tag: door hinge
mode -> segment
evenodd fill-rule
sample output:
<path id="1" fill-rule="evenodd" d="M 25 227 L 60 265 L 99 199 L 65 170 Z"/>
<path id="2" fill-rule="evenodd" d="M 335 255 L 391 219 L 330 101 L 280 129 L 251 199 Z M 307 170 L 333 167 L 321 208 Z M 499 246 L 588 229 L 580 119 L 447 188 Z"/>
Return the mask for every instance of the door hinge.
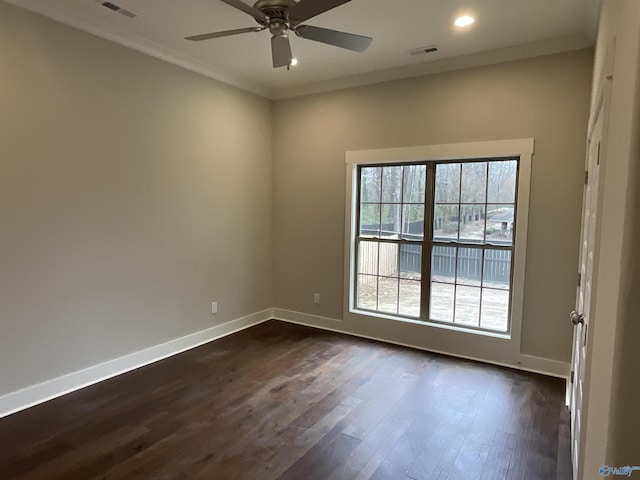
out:
<path id="1" fill-rule="evenodd" d="M 570 383 L 573 384 L 574 382 L 574 371 L 571 371 L 570 374 Z"/>
<path id="2" fill-rule="evenodd" d="M 581 282 L 582 278 L 581 273 L 578 273 L 578 279 L 577 286 L 580 287 L 581 287 Z"/>
<path id="3" fill-rule="evenodd" d="M 588 183 L 589 177 L 589 172 L 587 171 L 585 171 L 585 175 L 584 180 L 585 185 L 589 184 Z"/>

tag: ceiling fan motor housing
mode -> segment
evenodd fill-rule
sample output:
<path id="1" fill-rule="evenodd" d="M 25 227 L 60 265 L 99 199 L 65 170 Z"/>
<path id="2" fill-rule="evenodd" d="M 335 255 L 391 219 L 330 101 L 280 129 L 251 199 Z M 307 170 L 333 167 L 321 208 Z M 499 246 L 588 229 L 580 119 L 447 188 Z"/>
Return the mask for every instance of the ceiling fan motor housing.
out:
<path id="1" fill-rule="evenodd" d="M 289 21 L 288 10 L 298 3 L 294 0 L 259 0 L 254 4 L 254 8 L 260 11 L 269 18 L 269 22 L 263 25 L 268 27 L 272 35 L 280 36 L 286 35 L 288 30 L 291 26 Z"/>

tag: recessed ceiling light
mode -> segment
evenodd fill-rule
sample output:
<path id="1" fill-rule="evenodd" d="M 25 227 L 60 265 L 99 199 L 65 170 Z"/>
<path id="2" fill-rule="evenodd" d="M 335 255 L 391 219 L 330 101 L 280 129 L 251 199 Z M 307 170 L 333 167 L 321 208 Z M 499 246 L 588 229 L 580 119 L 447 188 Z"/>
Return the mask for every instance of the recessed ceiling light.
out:
<path id="1" fill-rule="evenodd" d="M 465 15 L 465 16 L 458 17 L 454 22 L 457 27 L 465 27 L 469 26 L 475 22 L 475 20 L 473 17 Z"/>
<path id="2" fill-rule="evenodd" d="M 297 58 L 292 58 L 290 64 L 291 66 L 295 66 L 299 63 L 298 62 Z"/>

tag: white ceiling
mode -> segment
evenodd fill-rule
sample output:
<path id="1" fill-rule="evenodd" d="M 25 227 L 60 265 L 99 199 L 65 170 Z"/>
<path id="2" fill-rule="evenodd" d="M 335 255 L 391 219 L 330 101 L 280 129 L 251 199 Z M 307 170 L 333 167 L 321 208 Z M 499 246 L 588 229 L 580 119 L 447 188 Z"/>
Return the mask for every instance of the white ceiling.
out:
<path id="1" fill-rule="evenodd" d="M 354 0 L 310 20 L 306 23 L 373 37 L 374 41 L 368 50 L 361 54 L 291 36 L 292 49 L 300 64 L 290 70 L 272 68 L 268 31 L 215 39 L 201 42 L 190 42 L 182 39 L 188 35 L 257 25 L 251 17 L 218 0 L 110 0 L 137 14 L 137 18 L 131 19 L 107 9 L 96 0 L 6 0 L 12 3 L 215 78 L 272 98 L 278 98 L 389 79 L 406 77 L 428 72 L 591 46 L 594 42 L 600 0 Z M 463 31 L 453 27 L 454 18 L 463 13 L 474 15 L 477 23 Z M 410 57 L 408 50 L 437 44 L 439 53 Z"/>

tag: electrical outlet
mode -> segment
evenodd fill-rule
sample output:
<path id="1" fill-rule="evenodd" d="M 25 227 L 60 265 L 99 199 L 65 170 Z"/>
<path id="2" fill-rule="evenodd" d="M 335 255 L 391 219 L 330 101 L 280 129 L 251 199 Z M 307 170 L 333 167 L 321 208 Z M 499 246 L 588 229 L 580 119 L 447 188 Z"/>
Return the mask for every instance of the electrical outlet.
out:
<path id="1" fill-rule="evenodd" d="M 313 300 L 314 304 L 320 304 L 320 294 L 318 293 L 314 293 L 314 295 Z"/>
<path id="2" fill-rule="evenodd" d="M 211 312 L 212 314 L 216 314 L 218 310 L 217 302 L 212 302 L 211 307 Z"/>

